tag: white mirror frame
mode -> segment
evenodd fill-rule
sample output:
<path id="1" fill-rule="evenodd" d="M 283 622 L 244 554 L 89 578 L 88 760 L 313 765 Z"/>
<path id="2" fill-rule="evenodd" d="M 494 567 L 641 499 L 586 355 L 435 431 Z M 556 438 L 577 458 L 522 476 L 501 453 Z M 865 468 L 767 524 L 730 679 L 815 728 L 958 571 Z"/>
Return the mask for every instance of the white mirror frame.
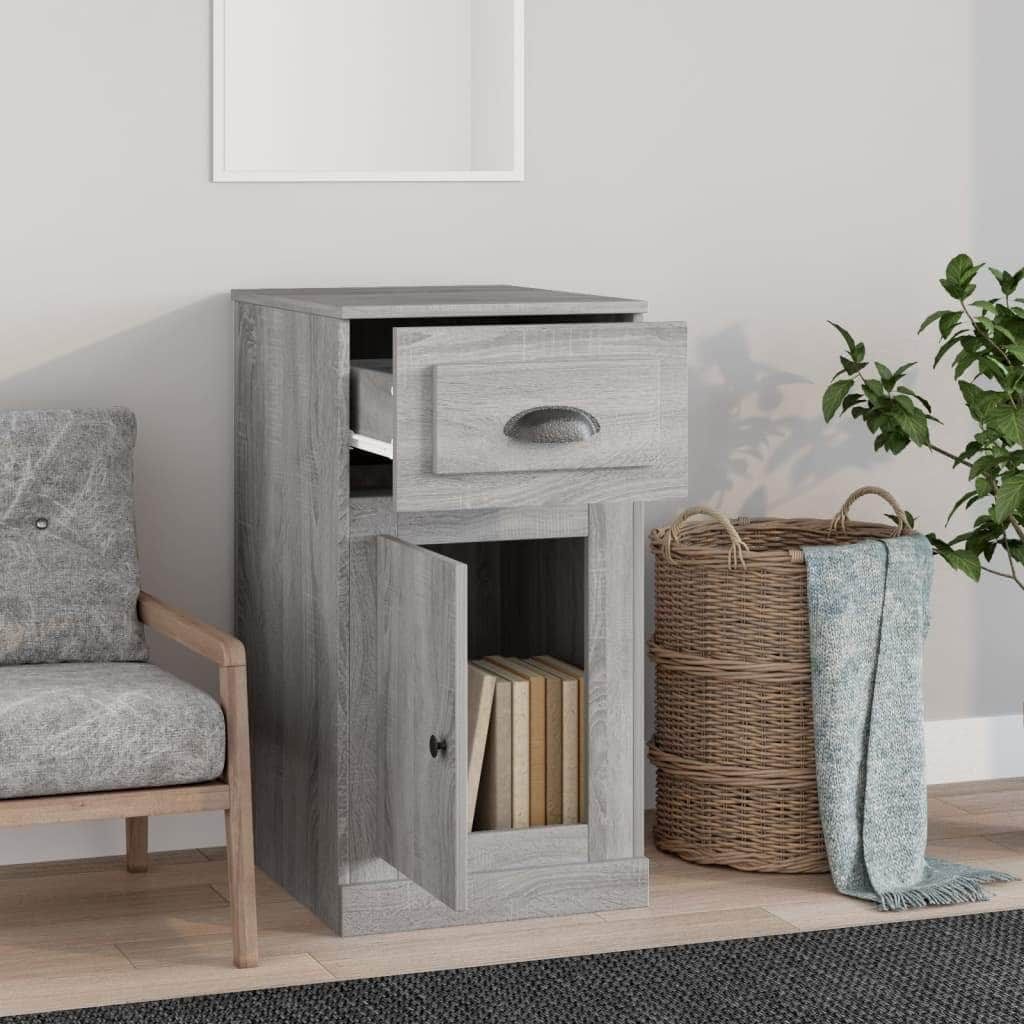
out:
<path id="1" fill-rule="evenodd" d="M 212 181 L 217 182 L 261 182 L 450 181 L 523 181 L 525 176 L 525 18 L 524 14 L 525 0 L 512 0 L 514 21 L 513 86 L 513 167 L 507 171 L 403 171 L 399 172 L 319 171 L 284 170 L 278 171 L 230 169 L 226 165 L 225 128 L 226 124 L 225 95 L 225 0 L 212 0 Z"/>

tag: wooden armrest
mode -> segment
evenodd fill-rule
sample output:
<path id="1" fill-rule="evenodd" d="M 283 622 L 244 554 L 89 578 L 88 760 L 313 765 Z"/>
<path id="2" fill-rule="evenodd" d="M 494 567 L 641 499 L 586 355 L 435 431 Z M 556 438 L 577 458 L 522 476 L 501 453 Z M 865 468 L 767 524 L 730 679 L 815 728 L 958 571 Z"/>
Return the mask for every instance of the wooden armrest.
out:
<path id="1" fill-rule="evenodd" d="M 245 648 L 241 641 L 229 634 L 169 606 L 146 592 L 141 592 L 138 603 L 139 617 L 144 624 L 221 667 L 244 667 L 246 663 Z"/>

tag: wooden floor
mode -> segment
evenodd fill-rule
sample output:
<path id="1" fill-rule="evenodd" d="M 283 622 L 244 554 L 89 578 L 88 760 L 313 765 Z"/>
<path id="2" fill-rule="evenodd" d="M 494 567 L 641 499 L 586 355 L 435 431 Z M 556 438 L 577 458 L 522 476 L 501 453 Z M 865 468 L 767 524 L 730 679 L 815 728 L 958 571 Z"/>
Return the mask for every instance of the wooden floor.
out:
<path id="1" fill-rule="evenodd" d="M 0 867 L 0 1015 L 485 964 L 805 930 L 883 923 L 902 918 L 985 912 L 1024 907 L 1024 881 L 992 886 L 997 897 L 988 903 L 883 915 L 869 904 L 835 894 L 828 876 L 766 876 L 690 865 L 651 849 L 651 904 L 648 909 L 340 940 L 264 876 L 259 882 L 262 965 L 243 972 L 232 968 L 224 850 L 192 850 L 156 855 L 148 875 L 128 875 L 116 858 Z M 1024 779 L 935 787 L 930 794 L 930 853 L 1024 875 Z"/>

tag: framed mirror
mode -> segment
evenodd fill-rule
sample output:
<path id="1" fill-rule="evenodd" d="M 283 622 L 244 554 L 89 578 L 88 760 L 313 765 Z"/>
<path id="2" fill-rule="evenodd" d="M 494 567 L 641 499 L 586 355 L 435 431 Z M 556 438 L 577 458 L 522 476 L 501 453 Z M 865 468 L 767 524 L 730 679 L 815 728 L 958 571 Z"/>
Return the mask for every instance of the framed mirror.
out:
<path id="1" fill-rule="evenodd" d="M 213 180 L 218 181 L 515 181 L 524 177 L 524 0 L 213 0 Z"/>

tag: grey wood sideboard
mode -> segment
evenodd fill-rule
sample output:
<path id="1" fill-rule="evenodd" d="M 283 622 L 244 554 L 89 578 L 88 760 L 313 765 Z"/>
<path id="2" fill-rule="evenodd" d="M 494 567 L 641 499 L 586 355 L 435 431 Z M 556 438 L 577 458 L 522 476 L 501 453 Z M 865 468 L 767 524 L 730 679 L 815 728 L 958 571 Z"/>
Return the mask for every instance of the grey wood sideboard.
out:
<path id="1" fill-rule="evenodd" d="M 339 933 L 349 935 L 644 906 L 648 898 L 648 865 L 644 855 L 643 615 L 644 499 L 684 496 L 686 485 L 686 325 L 646 322 L 642 301 L 522 288 L 479 287 L 236 290 L 236 628 L 248 650 L 257 864 Z M 467 811 L 467 659 L 495 654 L 553 654 L 585 668 L 585 812 L 583 824 L 474 832 Z M 431 735 L 448 741 L 445 751 L 430 750 Z"/>

